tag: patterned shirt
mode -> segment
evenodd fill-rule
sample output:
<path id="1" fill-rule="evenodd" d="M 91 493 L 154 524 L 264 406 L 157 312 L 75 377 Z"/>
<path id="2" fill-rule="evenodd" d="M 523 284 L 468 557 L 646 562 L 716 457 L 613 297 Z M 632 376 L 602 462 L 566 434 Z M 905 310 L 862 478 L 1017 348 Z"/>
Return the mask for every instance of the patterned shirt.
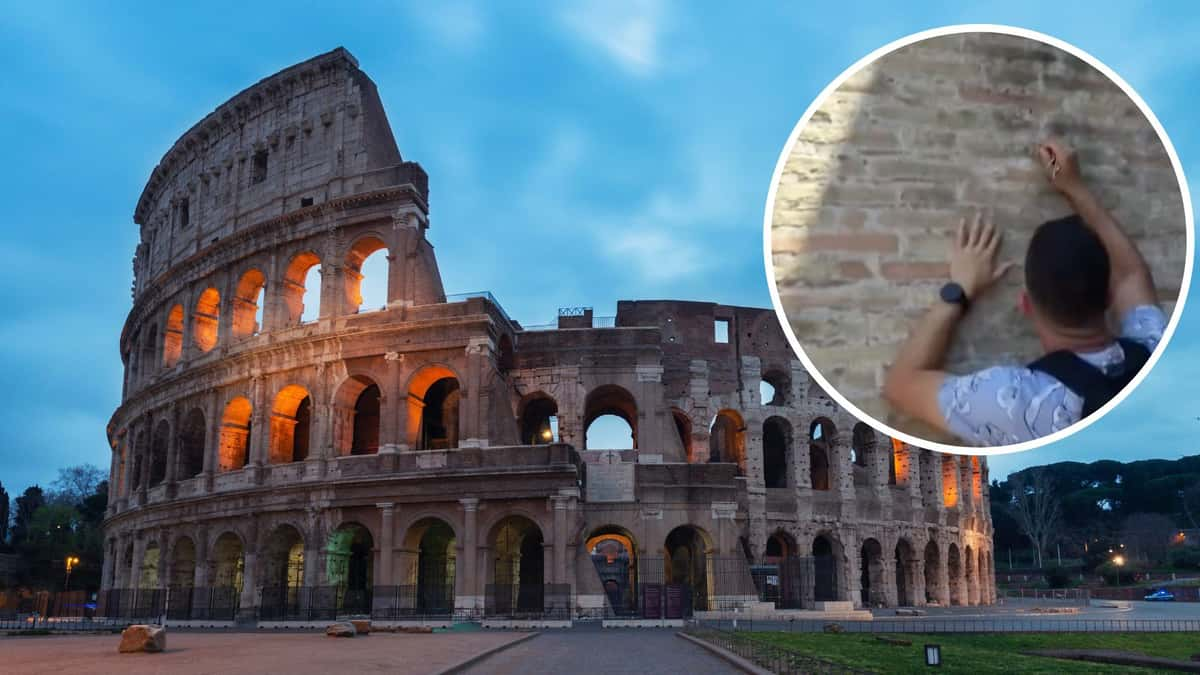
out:
<path id="1" fill-rule="evenodd" d="M 969 444 L 980 446 L 999 446 L 1024 442 L 1051 434 L 1070 426 L 1082 418 L 1083 398 L 1046 373 L 1016 366 L 996 366 L 966 375 L 947 375 L 938 393 L 939 407 L 950 431 Z M 1156 305 L 1142 305 L 1132 309 L 1121 320 L 1121 337 L 1137 342 L 1153 352 L 1165 330 L 1167 319 L 1165 313 Z M 1100 351 L 1076 353 L 1080 358 L 1110 374 L 1119 372 L 1125 358 L 1124 351 L 1116 341 Z"/>

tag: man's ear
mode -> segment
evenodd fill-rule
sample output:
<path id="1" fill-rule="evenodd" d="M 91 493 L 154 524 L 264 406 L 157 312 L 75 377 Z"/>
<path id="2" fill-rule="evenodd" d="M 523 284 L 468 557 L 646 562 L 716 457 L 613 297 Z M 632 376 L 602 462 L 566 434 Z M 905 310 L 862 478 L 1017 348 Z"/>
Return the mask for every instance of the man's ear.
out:
<path id="1" fill-rule="evenodd" d="M 1032 302 L 1026 289 L 1022 288 L 1019 293 L 1017 305 L 1020 312 L 1028 318 L 1032 318 L 1033 312 Z"/>

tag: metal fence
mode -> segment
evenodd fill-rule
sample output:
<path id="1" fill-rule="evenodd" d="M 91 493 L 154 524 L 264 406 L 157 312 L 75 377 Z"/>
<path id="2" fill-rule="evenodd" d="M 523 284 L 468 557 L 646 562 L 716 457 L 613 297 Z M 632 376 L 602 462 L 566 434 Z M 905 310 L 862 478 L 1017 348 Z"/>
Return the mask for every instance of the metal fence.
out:
<path id="1" fill-rule="evenodd" d="M 707 626 L 692 624 L 685 629 L 685 633 L 734 653 L 775 673 L 783 675 L 818 673 L 856 674 L 869 672 L 853 669 L 800 651 L 775 644 L 741 631 L 723 630 Z"/>
<path id="2" fill-rule="evenodd" d="M 259 621 L 314 621 L 331 620 L 344 617 L 364 617 L 371 616 L 373 589 L 338 586 L 299 587 L 279 586 L 264 586 L 261 591 L 257 614 Z"/>
<path id="3" fill-rule="evenodd" d="M 484 609 L 484 618 L 491 619 L 536 620 L 571 620 L 573 616 L 573 594 L 570 584 L 487 584 L 485 588 Z"/>
<path id="4" fill-rule="evenodd" d="M 418 585 L 374 586 L 371 617 L 380 620 L 430 619 L 445 619 L 455 615 L 455 600 L 453 579 L 442 583 Z"/>
<path id="5" fill-rule="evenodd" d="M 1089 619 L 1021 616 L 978 618 L 959 618 L 947 616 L 906 619 L 880 618 L 858 621 L 802 620 L 755 620 L 747 618 L 697 621 L 692 623 L 700 627 L 717 630 L 755 632 L 789 632 L 808 633 L 831 632 L 881 634 L 900 633 L 912 634 L 929 633 L 999 633 L 1068 632 L 1107 633 L 1139 632 L 1143 633 L 1200 631 L 1200 619 Z"/>
<path id="6" fill-rule="evenodd" d="M 1088 606 L 1092 593 L 1087 589 L 1082 588 L 1070 589 L 1011 588 L 998 591 L 999 598 L 1003 600 L 1016 600 L 1054 602 L 1060 604 Z"/>
<path id="7" fill-rule="evenodd" d="M 214 587 L 172 587 L 165 589 L 110 589 L 97 594 L 96 616 L 114 620 L 133 621 L 155 619 L 165 616 L 171 620 L 233 621 L 238 613 L 240 592 L 233 586 Z"/>

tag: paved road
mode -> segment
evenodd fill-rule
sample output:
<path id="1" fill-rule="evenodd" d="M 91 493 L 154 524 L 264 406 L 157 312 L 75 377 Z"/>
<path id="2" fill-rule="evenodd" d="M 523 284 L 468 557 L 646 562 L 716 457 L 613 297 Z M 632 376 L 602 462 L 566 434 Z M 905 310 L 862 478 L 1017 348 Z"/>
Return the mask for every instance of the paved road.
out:
<path id="1" fill-rule="evenodd" d="M 560 673 L 602 673 L 606 675 L 653 673 L 657 675 L 723 675 L 739 672 L 711 653 L 676 636 L 674 630 L 618 629 L 605 630 L 579 627 L 566 630 L 547 630 L 537 637 L 505 650 L 486 659 L 467 671 L 473 675 L 492 675 Z"/>

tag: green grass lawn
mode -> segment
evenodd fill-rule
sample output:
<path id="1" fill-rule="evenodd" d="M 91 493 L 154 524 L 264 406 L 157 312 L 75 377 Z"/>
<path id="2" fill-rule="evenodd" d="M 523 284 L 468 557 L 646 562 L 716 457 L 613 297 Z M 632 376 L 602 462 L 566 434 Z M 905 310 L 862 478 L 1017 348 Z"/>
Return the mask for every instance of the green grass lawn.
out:
<path id="1" fill-rule="evenodd" d="M 1200 636 L 1188 633 L 1150 633 L 1146 634 L 1078 633 L 892 635 L 895 639 L 912 640 L 912 646 L 891 645 L 864 634 L 782 633 L 754 633 L 759 638 L 850 667 L 881 673 L 941 672 L 946 673 L 1106 673 L 1157 672 L 1152 670 L 1022 655 L 1021 651 L 1031 649 L 1112 649 L 1186 660 L 1194 653 L 1200 652 Z M 940 644 L 943 666 L 935 672 L 924 665 L 924 647 L 926 643 Z"/>

